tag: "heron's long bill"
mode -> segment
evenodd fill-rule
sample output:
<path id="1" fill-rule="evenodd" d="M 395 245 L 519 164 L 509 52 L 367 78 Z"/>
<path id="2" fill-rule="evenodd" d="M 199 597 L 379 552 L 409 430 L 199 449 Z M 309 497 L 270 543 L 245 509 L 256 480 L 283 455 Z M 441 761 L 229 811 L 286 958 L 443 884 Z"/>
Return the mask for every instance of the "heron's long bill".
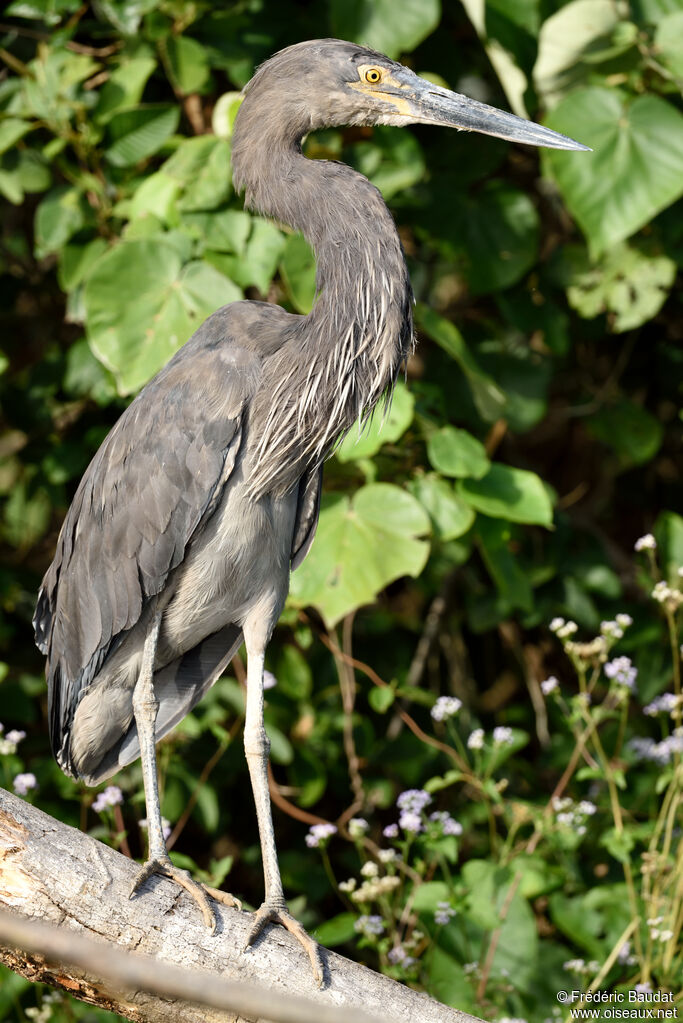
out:
<path id="1" fill-rule="evenodd" d="M 494 136 L 506 140 L 535 146 L 578 151 L 590 151 L 590 148 L 572 139 L 533 122 L 433 84 L 412 74 L 400 94 L 402 99 L 407 99 L 416 119 L 424 123 L 444 125 Z"/>

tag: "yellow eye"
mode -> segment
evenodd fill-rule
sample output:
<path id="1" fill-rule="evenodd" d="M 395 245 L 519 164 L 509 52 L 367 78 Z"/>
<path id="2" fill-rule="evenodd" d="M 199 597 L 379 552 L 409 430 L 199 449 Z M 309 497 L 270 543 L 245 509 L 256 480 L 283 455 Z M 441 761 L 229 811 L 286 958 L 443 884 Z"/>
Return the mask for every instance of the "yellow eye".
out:
<path id="1" fill-rule="evenodd" d="M 370 84 L 376 84 L 380 82 L 382 78 L 382 72 L 380 68 L 373 67 L 365 71 L 364 76 L 366 82 Z"/>

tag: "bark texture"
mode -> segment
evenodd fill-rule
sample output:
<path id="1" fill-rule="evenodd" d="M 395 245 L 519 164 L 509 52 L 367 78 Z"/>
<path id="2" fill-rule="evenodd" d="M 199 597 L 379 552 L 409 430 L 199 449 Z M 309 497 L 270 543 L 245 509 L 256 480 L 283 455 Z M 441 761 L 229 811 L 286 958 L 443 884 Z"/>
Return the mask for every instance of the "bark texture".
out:
<path id="1" fill-rule="evenodd" d="M 272 1007 L 295 995 L 321 1007 L 344 1009 L 350 1020 L 362 1013 L 384 1020 L 414 1020 L 423 1023 L 476 1023 L 475 1018 L 446 1006 L 332 952 L 323 950 L 326 975 L 324 988 L 316 989 L 307 956 L 295 939 L 280 927 L 270 927 L 249 952 L 243 950 L 251 915 L 218 905 L 216 934 L 210 935 L 193 900 L 173 882 L 155 876 L 132 901 L 127 897 L 137 868 L 134 862 L 79 831 L 65 825 L 0 788 L 0 908 L 26 920 L 40 920 L 161 962 L 259 987 Z M 93 972 L 64 963 L 47 963 L 43 955 L 0 946 L 0 962 L 29 978 L 63 988 L 76 997 L 142 1023 L 252 1023 L 256 1019 L 277 1019 L 276 1012 L 246 1015 L 149 993 L 136 983 L 123 989 Z"/>

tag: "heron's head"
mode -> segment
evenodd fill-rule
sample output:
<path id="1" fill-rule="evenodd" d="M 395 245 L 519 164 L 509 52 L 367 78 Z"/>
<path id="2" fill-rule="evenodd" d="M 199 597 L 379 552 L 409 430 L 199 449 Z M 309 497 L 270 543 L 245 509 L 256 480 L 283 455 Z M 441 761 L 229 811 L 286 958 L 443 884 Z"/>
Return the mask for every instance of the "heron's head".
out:
<path id="1" fill-rule="evenodd" d="M 425 123 L 474 131 L 532 145 L 571 150 L 586 150 L 586 146 L 537 124 L 448 90 L 420 77 L 404 66 L 369 48 L 335 39 L 322 39 L 298 43 L 279 52 L 262 65 L 244 91 L 248 95 L 270 96 L 270 116 L 279 115 L 302 133 L 318 128 L 345 125 L 361 125 Z"/>

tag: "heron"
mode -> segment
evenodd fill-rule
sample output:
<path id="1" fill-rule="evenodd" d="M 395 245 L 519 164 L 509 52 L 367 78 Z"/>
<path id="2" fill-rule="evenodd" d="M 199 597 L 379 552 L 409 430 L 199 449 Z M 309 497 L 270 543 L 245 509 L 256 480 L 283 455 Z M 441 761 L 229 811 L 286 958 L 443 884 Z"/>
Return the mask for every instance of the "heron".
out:
<path id="1" fill-rule="evenodd" d="M 124 411 L 87 468 L 68 511 L 38 597 L 34 625 L 37 645 L 46 656 L 49 726 L 53 753 L 64 772 L 93 786 L 140 757 L 148 819 L 148 857 L 134 880 L 130 898 L 155 872 L 172 879 L 194 896 L 210 928 L 217 922 L 211 897 L 235 906 L 234 897 L 205 888 L 171 863 L 162 831 L 155 746 L 203 697 L 244 642 L 247 656 L 244 745 L 256 810 L 264 877 L 264 900 L 249 927 L 249 946 L 271 921 L 284 925 L 305 948 L 318 984 L 323 976 L 319 947 L 287 909 L 277 858 L 267 776 L 269 741 L 264 726 L 264 655 L 288 594 L 290 574 L 308 554 L 319 515 L 323 462 L 354 423 L 365 420 L 391 391 L 414 343 L 411 284 L 395 223 L 378 189 L 345 163 L 306 159 L 300 146 L 307 133 L 324 127 L 426 124 L 464 129 L 532 145 L 579 151 L 588 148 L 551 130 L 433 84 L 406 67 L 365 46 L 332 38 L 289 45 L 262 64 L 246 87 L 232 135 L 233 180 L 249 208 L 301 232 L 316 253 L 316 299 L 309 315 L 296 315 L 273 303 L 236 301 L 213 313 Z"/>

